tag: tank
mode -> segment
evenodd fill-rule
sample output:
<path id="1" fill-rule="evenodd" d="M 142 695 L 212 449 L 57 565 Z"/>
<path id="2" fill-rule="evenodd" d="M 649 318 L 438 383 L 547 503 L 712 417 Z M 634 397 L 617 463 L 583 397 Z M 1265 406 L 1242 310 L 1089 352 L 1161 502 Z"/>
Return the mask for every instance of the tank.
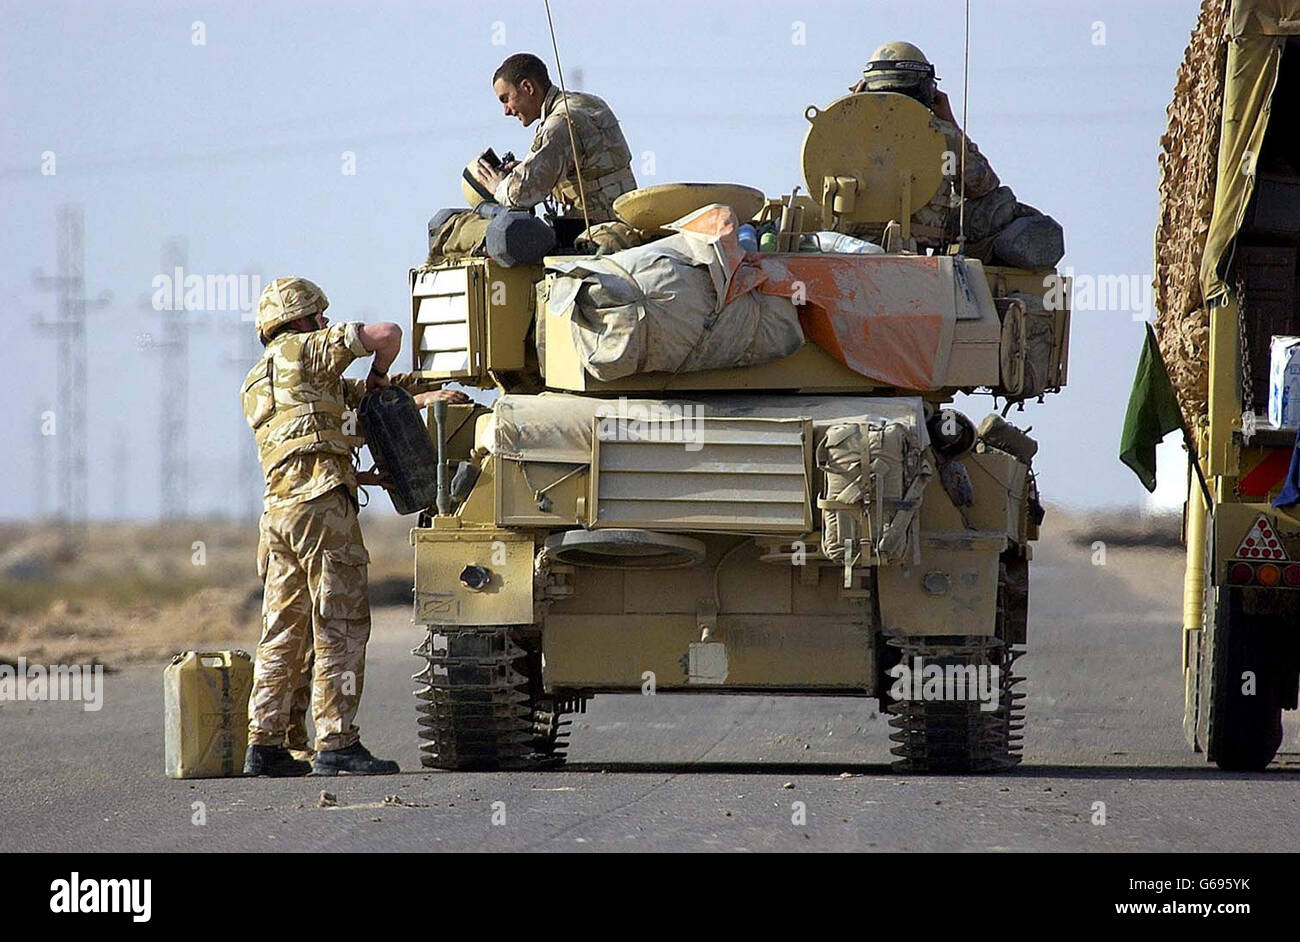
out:
<path id="1" fill-rule="evenodd" d="M 913 217 L 943 184 L 944 139 L 925 107 L 897 93 L 863 93 L 807 110 L 801 186 L 777 199 L 737 185 L 671 184 L 625 195 L 628 218 L 650 241 L 611 258 L 557 254 L 538 265 L 505 267 L 487 257 L 410 270 L 414 369 L 425 377 L 496 390 L 493 405 L 452 405 L 440 425 L 425 419 L 456 479 L 441 513 L 427 508 L 410 534 L 415 556 L 414 623 L 420 634 L 415 694 L 423 764 L 437 768 L 515 768 L 559 763 L 565 758 L 569 715 L 601 693 L 730 693 L 877 698 L 889 714 L 900 771 L 999 771 L 1019 763 L 1022 719 L 1014 665 L 1027 643 L 1029 560 L 1042 514 L 1032 463 L 1036 444 L 1004 417 L 1066 384 L 1070 293 L 1056 272 L 985 264 L 935 240 Z M 952 406 L 958 392 L 992 394 L 997 415 L 969 418 Z M 871 252 L 822 252 L 840 234 L 875 243 Z M 774 251 L 744 252 L 735 231 L 747 222 Z"/>

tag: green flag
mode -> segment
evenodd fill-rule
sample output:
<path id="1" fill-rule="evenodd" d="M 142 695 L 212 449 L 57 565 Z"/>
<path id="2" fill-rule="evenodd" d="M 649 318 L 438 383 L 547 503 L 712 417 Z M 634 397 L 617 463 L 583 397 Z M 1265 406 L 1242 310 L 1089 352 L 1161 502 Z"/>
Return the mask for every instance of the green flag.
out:
<path id="1" fill-rule="evenodd" d="M 1183 428 L 1182 415 L 1152 327 L 1148 322 L 1146 326 L 1146 336 L 1129 399 L 1120 444 L 1120 459 L 1134 471 L 1148 491 L 1153 492 L 1156 487 L 1156 447 L 1169 432 Z"/>

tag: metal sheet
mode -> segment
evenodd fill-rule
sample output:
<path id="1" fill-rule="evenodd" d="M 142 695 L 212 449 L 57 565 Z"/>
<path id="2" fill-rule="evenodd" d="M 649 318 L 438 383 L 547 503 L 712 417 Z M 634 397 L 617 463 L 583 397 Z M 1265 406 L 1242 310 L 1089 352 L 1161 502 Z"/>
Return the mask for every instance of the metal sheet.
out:
<path id="1" fill-rule="evenodd" d="M 776 532 L 802 534 L 812 529 L 810 472 L 811 423 L 808 419 L 770 419 L 700 416 L 689 422 L 645 420 L 628 425 L 593 423 L 595 471 L 592 483 L 592 527 L 640 527 L 663 530 L 706 530 L 743 533 Z"/>

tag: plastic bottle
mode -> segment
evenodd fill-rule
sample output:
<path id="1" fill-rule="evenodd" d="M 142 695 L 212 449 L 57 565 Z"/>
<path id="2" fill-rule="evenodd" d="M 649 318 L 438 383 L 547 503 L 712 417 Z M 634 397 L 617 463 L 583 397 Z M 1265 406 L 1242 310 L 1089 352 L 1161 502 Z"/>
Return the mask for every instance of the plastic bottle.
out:
<path id="1" fill-rule="evenodd" d="M 737 233 L 741 248 L 746 252 L 755 252 L 759 251 L 759 243 L 756 228 L 750 224 L 745 224 L 740 227 Z"/>
<path id="2" fill-rule="evenodd" d="M 775 252 L 777 249 L 777 234 L 773 231 L 767 231 L 761 236 L 760 243 L 760 250 L 763 252 Z"/>
<path id="3" fill-rule="evenodd" d="M 851 254 L 884 254 L 884 249 L 877 244 L 842 233 L 830 231 L 821 231 L 815 234 L 820 247 L 820 251 L 828 253 Z"/>

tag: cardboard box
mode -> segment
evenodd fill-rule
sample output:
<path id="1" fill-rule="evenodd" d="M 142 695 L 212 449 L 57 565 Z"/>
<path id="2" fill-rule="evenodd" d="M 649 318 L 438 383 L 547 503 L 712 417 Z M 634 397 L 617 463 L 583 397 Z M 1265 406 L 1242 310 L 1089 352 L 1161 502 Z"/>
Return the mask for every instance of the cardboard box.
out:
<path id="1" fill-rule="evenodd" d="M 1288 336 L 1273 336 L 1270 345 L 1270 360 L 1268 414 L 1269 424 L 1279 428 L 1294 428 L 1300 425 L 1300 337 Z"/>

